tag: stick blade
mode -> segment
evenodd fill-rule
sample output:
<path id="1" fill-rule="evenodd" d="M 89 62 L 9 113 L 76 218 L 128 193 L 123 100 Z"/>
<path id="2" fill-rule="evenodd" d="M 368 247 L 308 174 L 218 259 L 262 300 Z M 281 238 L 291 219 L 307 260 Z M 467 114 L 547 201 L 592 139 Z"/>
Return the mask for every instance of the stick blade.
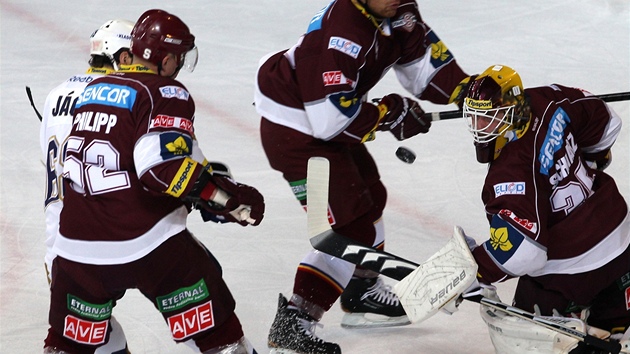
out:
<path id="1" fill-rule="evenodd" d="M 477 265 L 465 241 L 462 229 L 456 226 L 452 237 L 446 245 L 425 262 L 420 265 L 417 269 L 395 285 L 394 290 L 398 296 L 408 316 L 412 322 L 420 322 L 432 316 L 450 301 L 459 297 L 476 279 Z"/>

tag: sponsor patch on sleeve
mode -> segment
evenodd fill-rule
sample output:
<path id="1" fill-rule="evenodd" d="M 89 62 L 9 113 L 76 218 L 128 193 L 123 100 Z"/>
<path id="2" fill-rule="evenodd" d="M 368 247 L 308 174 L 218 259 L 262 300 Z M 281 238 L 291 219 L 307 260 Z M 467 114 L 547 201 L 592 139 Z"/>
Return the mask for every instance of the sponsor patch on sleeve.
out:
<path id="1" fill-rule="evenodd" d="M 333 36 L 329 39 L 328 49 L 333 49 L 341 52 L 355 59 L 357 58 L 362 48 L 363 47 L 347 39 L 341 37 Z"/>
<path id="2" fill-rule="evenodd" d="M 192 120 L 186 118 L 170 116 L 162 114 L 159 114 L 152 119 L 150 128 L 173 128 L 183 130 L 193 135 L 194 132 Z"/>
<path id="3" fill-rule="evenodd" d="M 178 158 L 184 156 L 188 156 L 192 153 L 192 149 L 193 143 L 192 138 L 183 134 L 172 132 L 166 132 L 160 134 L 161 157 L 165 160 L 173 158 Z"/>
<path id="4" fill-rule="evenodd" d="M 160 94 L 161 92 L 162 97 L 167 98 L 176 98 L 181 100 L 188 101 L 190 95 L 184 88 L 177 86 L 165 86 L 159 88 Z"/>
<path id="5" fill-rule="evenodd" d="M 507 263 L 524 240 L 524 236 L 509 223 L 504 220 L 498 215 L 494 215 L 491 221 L 490 230 L 490 239 L 484 243 L 484 247 L 491 256 L 502 265 Z"/>
<path id="6" fill-rule="evenodd" d="M 191 174 L 194 170 L 197 163 L 193 160 L 187 157 L 183 161 L 178 171 L 172 181 L 170 185 L 166 191 L 166 193 L 171 195 L 177 198 L 181 196 L 183 192 L 192 178 Z"/>
<path id="7" fill-rule="evenodd" d="M 526 188 L 525 186 L 525 182 L 507 182 L 503 183 L 500 183 L 493 186 L 495 194 L 497 198 L 503 195 L 525 195 Z"/>

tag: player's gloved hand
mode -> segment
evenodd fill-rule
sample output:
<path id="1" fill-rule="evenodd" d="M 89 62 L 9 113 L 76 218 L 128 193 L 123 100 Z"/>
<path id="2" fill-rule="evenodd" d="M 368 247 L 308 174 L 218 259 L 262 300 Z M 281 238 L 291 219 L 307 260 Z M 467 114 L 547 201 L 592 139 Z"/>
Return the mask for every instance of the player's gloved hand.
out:
<path id="1" fill-rule="evenodd" d="M 458 307 L 464 299 L 479 296 L 487 298 L 498 301 L 500 301 L 496 291 L 496 287 L 492 285 L 481 283 L 476 279 L 474 281 L 461 295 L 445 304 L 440 310 L 445 313 L 451 315 L 458 311 Z"/>
<path id="2" fill-rule="evenodd" d="M 599 171 L 603 171 L 611 164 L 612 160 L 612 154 L 611 150 L 606 150 L 601 152 L 597 153 L 590 154 L 586 153 L 583 154 L 586 164 L 590 167 Z"/>
<path id="3" fill-rule="evenodd" d="M 381 118 L 377 129 L 381 131 L 389 131 L 395 136 L 397 140 L 404 140 L 420 133 L 427 133 L 431 125 L 431 118 L 425 118 L 423 110 L 415 100 L 395 94 L 390 94 L 385 96 L 379 101 L 377 106 L 379 110 Z"/>
<path id="4" fill-rule="evenodd" d="M 465 234 L 464 233 L 464 237 L 469 249 L 470 249 L 471 252 L 478 246 L 475 239 Z"/>
<path id="5" fill-rule="evenodd" d="M 213 212 L 224 216 L 230 221 L 236 222 L 245 227 L 250 224 L 255 226 L 260 224 L 264 216 L 265 205 L 263 196 L 253 187 L 239 183 L 230 178 L 226 177 L 214 176 L 213 181 L 217 188 L 214 190 L 213 197 L 209 199 L 225 208 L 216 210 L 216 206 L 212 208 Z M 201 196 L 205 195 L 202 191 Z"/>
<path id="6" fill-rule="evenodd" d="M 228 176 L 203 172 L 199 177 L 192 190 L 185 198 L 185 200 L 193 203 L 197 208 L 204 209 L 209 213 L 216 215 L 219 222 L 236 222 L 243 226 L 252 225 L 259 225 L 264 216 L 265 205 L 263 196 L 253 187 L 236 182 Z"/>

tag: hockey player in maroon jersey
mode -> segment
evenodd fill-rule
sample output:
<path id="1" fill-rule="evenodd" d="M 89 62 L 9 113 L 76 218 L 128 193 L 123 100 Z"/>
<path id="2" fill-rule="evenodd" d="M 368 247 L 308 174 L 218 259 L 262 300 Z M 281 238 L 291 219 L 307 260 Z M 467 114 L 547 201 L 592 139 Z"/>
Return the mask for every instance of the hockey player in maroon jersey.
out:
<path id="1" fill-rule="evenodd" d="M 107 340 L 109 321 L 115 299 L 122 297 L 127 289 L 138 288 L 162 314 L 175 341 L 183 342 L 203 353 L 256 353 L 243 334 L 240 322 L 234 312 L 235 301 L 223 279 L 220 265 L 210 252 L 186 229 L 186 221 L 191 205 L 230 221 L 256 226 L 263 220 L 264 198 L 255 188 L 232 181 L 223 171 L 215 172 L 203 156 L 194 134 L 195 105 L 191 95 L 183 85 L 175 79 L 181 69 L 192 71 L 197 63 L 197 49 L 189 29 L 178 17 L 161 10 L 149 10 L 138 19 L 131 34 L 132 67 L 92 81 L 83 91 L 76 106 L 72 129 L 64 147 L 64 206 L 61 213 L 59 234 L 54 240 L 53 251 L 58 255 L 53 262 L 48 336 L 45 341 L 45 353 L 91 353 Z"/>
<path id="2" fill-rule="evenodd" d="M 313 17 L 306 32 L 292 48 L 275 53 L 263 59 L 257 75 L 255 106 L 261 117 L 261 136 L 264 149 L 272 168 L 281 172 L 302 205 L 307 206 L 305 194 L 307 161 L 311 156 L 324 156 L 331 164 L 329 211 L 330 222 L 335 231 L 368 245 L 383 248 L 385 238 L 382 216 L 387 194 L 376 165 L 364 143 L 373 140 L 377 131 L 389 131 L 400 141 L 429 131 L 431 120 L 423 118 L 423 112 L 415 99 L 395 94 L 386 95 L 376 105 L 367 101 L 368 93 L 392 67 L 401 84 L 412 96 L 439 104 L 458 103 L 458 87 L 467 77 L 445 45 L 422 19 L 416 1 L 402 0 L 338 0 L 332 2 Z M 338 344 L 323 341 L 313 334 L 312 328 L 341 295 L 341 306 L 347 313 L 341 322 L 344 327 L 392 326 L 408 324 L 408 319 L 397 297 L 377 276 L 343 261 L 313 251 L 305 256 L 298 267 L 291 297 L 287 300 L 281 293 L 277 314 L 269 335 L 269 345 L 274 349 L 304 353 L 340 353 Z"/>
<path id="3" fill-rule="evenodd" d="M 611 176 L 604 172 L 611 160 L 611 149 L 621 129 L 621 119 L 605 102 L 585 91 L 556 84 L 548 86 L 524 89 L 519 75 L 509 67 L 495 64 L 472 81 L 463 101 L 464 117 L 473 136 L 478 161 L 489 166 L 482 193 L 482 198 L 490 225 L 490 238 L 477 247 L 472 237 L 468 239 L 478 266 L 478 281 L 486 285 L 518 277 L 514 301 L 515 307 L 549 316 L 556 311 L 561 315 L 581 314 L 588 324 L 608 331 L 620 337 L 630 324 L 630 224 L 627 205 Z"/>

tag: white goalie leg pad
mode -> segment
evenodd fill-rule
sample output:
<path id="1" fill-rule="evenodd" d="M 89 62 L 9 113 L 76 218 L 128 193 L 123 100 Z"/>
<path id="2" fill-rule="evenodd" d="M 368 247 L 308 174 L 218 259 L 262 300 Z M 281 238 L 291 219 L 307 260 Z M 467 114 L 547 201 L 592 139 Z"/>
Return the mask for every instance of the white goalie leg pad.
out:
<path id="1" fill-rule="evenodd" d="M 432 316 L 450 302 L 458 298 L 476 281 L 477 265 L 465 239 L 464 232 L 459 226 L 455 226 L 453 236 L 447 244 L 414 271 L 397 284 L 394 288 L 411 322 L 420 322 Z"/>
<path id="2" fill-rule="evenodd" d="M 578 345 L 579 340 L 549 329 L 537 324 L 508 314 L 504 312 L 481 305 L 480 309 L 481 317 L 487 325 L 491 339 L 497 354 L 530 354 L 534 353 L 545 354 L 567 354 Z M 582 320 L 575 318 L 544 316 L 540 317 L 574 329 L 586 333 L 588 327 Z M 611 335 L 606 331 L 597 328 L 589 327 L 588 334 L 604 339 Z"/>

